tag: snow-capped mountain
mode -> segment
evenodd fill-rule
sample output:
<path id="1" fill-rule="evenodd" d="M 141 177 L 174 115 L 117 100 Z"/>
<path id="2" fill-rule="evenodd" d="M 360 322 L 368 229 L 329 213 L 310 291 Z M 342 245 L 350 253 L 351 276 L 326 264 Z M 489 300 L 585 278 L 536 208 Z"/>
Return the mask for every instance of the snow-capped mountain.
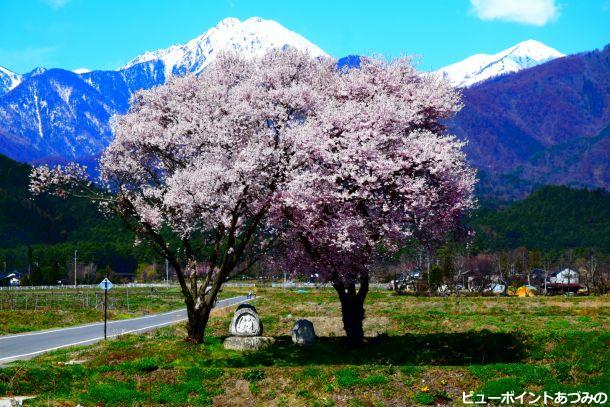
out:
<path id="1" fill-rule="evenodd" d="M 303 50 L 314 56 L 326 55 L 321 49 L 300 35 L 285 28 L 275 21 L 253 17 L 242 22 L 234 18 L 227 18 L 200 36 L 184 44 L 140 55 L 118 70 L 114 71 L 89 71 L 85 69 L 68 70 L 37 68 L 22 76 L 0 67 L 0 153 L 20 161 L 35 161 L 46 160 L 50 157 L 79 160 L 97 154 L 106 147 L 112 138 L 110 119 L 113 115 L 127 112 L 131 96 L 140 89 L 147 89 L 163 84 L 170 75 L 182 75 L 188 72 L 198 74 L 224 49 L 231 49 L 250 57 L 260 55 L 270 49 L 280 49 L 290 46 Z"/>
<path id="2" fill-rule="evenodd" d="M 16 87 L 20 83 L 22 79 L 21 75 L 15 73 L 1 66 L 0 67 L 0 95 L 4 94 Z"/>
<path id="3" fill-rule="evenodd" d="M 121 69 L 126 69 L 138 64 L 151 61 L 163 61 L 165 76 L 176 75 L 182 75 L 187 72 L 198 74 L 223 50 L 233 50 L 249 57 L 259 56 L 270 49 L 281 49 L 287 46 L 291 46 L 306 51 L 313 56 L 323 56 L 327 55 L 323 50 L 300 35 L 287 29 L 273 20 L 267 20 L 257 17 L 252 17 L 242 22 L 235 18 L 226 18 L 203 34 L 182 45 L 175 45 L 165 49 L 145 53 L 133 59 Z"/>
<path id="4" fill-rule="evenodd" d="M 110 118 L 116 111 L 106 98 L 72 72 L 60 69 L 51 69 L 25 78 L 21 84 L 0 98 L 0 151 L 10 157 L 20 161 L 31 161 L 51 156 L 56 157 L 76 158 L 96 154 L 111 141 Z"/>
<path id="5" fill-rule="evenodd" d="M 571 183 L 607 187 L 609 180 L 598 174 L 607 174 L 608 135 L 600 130 L 610 122 L 608 71 L 609 46 L 602 52 L 572 56 L 544 63 L 562 57 L 561 53 L 531 39 L 494 55 L 479 54 L 435 72 L 450 78 L 456 86 L 463 87 L 464 108 L 458 117 L 448 123 L 449 132 L 468 139 L 468 156 L 476 167 L 495 175 L 523 166 L 534 181 L 542 179 L 561 184 L 569 177 Z M 69 70 L 37 68 L 22 76 L 0 66 L 0 153 L 23 162 L 64 162 L 73 160 L 89 163 L 113 140 L 111 120 L 114 115 L 125 113 L 135 92 L 164 84 L 169 76 L 190 73 L 200 74 L 224 49 L 237 51 L 248 57 L 260 55 L 269 49 L 282 49 L 289 45 L 308 52 L 313 56 L 327 55 L 319 47 L 274 21 L 252 18 L 242 21 L 229 17 L 198 37 L 183 44 L 142 54 L 118 70 L 106 71 Z M 357 67 L 361 58 L 354 55 L 339 59 L 338 66 Z M 544 154 L 545 163 L 526 161 L 536 154 Z M 555 104 L 548 102 L 565 97 L 565 103 Z M 515 103 L 515 98 L 524 98 L 527 103 Z M 555 170 L 561 166 L 555 163 L 564 163 L 565 171 Z M 570 160 L 565 160 L 564 152 L 570 153 Z"/>
<path id="6" fill-rule="evenodd" d="M 527 40 L 505 50 L 493 55 L 485 54 L 476 54 L 461 61 L 434 71 L 445 76 L 457 87 L 468 87 L 473 85 L 495 77 L 529 68 L 551 60 L 565 56 L 564 54 L 538 41 L 532 40 Z"/>

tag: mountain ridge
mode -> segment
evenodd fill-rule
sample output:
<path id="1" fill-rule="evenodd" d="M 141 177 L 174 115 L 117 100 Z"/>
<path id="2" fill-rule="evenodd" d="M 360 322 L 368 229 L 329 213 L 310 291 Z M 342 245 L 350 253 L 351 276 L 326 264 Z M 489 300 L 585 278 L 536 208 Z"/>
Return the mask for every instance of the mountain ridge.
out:
<path id="1" fill-rule="evenodd" d="M 51 156 L 76 160 L 88 158 L 97 154 L 110 143 L 112 137 L 111 116 L 127 112 L 132 97 L 138 90 L 151 88 L 163 84 L 170 75 L 199 74 L 224 49 L 234 49 L 250 57 L 262 54 L 268 49 L 293 46 L 315 56 L 326 55 L 322 50 L 298 34 L 287 29 L 274 21 L 253 17 L 242 22 L 234 18 L 227 18 L 201 35 L 183 45 L 177 45 L 138 56 L 122 68 L 115 71 L 70 71 L 57 68 L 37 68 L 23 75 L 13 73 L 7 69 L 0 72 L 0 152 L 22 162 L 47 162 Z"/>
<path id="2" fill-rule="evenodd" d="M 463 60 L 436 70 L 435 73 L 444 77 L 451 81 L 454 86 L 459 87 L 468 87 L 485 81 L 493 78 L 527 69 L 558 58 L 564 57 L 564 54 L 538 41 L 530 39 L 519 43 L 495 54 L 475 54 Z"/>
<path id="3" fill-rule="evenodd" d="M 184 44 L 176 44 L 164 49 L 146 52 L 138 56 L 119 69 L 123 70 L 140 63 L 159 60 L 164 64 L 166 77 L 175 74 L 182 75 L 187 72 L 195 74 L 201 73 L 220 51 L 230 49 L 251 57 L 262 55 L 266 50 L 274 48 L 281 48 L 289 45 L 305 51 L 314 57 L 327 55 L 323 50 L 300 35 L 284 27 L 275 21 L 254 17 L 241 21 L 236 18 L 230 17 L 224 19 L 201 35 L 194 38 Z"/>
<path id="4" fill-rule="evenodd" d="M 487 57 L 493 57 L 485 67 L 497 64 L 501 60 L 522 62 L 517 72 L 506 72 L 493 76 L 499 71 L 482 69 L 486 80 L 461 88 L 465 105 L 456 117 L 447 122 L 449 131 L 470 142 L 465 149 L 470 160 L 477 168 L 486 172 L 482 189 L 492 194 L 503 188 L 503 196 L 517 198 L 541 183 L 547 183 L 610 188 L 608 164 L 610 160 L 610 141 L 603 129 L 610 124 L 610 84 L 605 78 L 610 76 L 607 58 L 610 49 L 560 57 L 561 53 L 536 41 L 529 40 Z M 254 17 L 243 21 L 229 18 L 184 44 L 141 54 L 116 71 L 82 70 L 73 71 L 37 68 L 21 76 L 3 68 L 0 72 L 0 152 L 20 161 L 34 163 L 50 163 L 74 160 L 90 163 L 112 140 L 111 118 L 128 110 L 130 101 L 135 92 L 163 84 L 171 74 L 198 73 L 224 48 L 235 49 L 248 55 L 257 55 L 267 49 L 295 45 L 314 55 L 327 55 L 320 48 L 274 21 Z M 361 58 L 352 54 L 338 60 L 338 66 L 357 67 Z M 256 37 L 256 27 L 261 29 L 260 38 Z M 553 60 L 538 64 L 549 57 Z"/>
<path id="5" fill-rule="evenodd" d="M 610 190 L 610 72 L 610 45 L 603 49 L 567 56 L 506 76 L 499 77 L 462 90 L 464 108 L 447 123 L 449 131 L 468 141 L 466 148 L 467 156 L 476 167 L 494 175 L 510 175 L 534 186 L 542 183 L 561 184 L 576 187 L 599 187 Z M 531 192 L 531 187 L 514 192 L 516 197 L 522 197 L 524 193 Z"/>

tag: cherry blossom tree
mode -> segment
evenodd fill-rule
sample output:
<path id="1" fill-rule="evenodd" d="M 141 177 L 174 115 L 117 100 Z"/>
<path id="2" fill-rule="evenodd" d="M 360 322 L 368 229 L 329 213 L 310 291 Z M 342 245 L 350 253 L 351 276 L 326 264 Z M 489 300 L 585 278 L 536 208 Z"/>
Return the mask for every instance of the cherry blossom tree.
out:
<path id="1" fill-rule="evenodd" d="M 445 81 L 437 77 L 418 75 L 407 58 L 389 62 L 379 59 L 363 59 L 360 67 L 341 71 L 330 78 L 315 116 L 300 126 L 293 134 L 296 153 L 306 163 L 281 193 L 281 198 L 271 211 L 272 222 L 278 223 L 283 219 L 288 225 L 283 234 L 284 248 L 280 258 L 292 271 L 307 274 L 317 273 L 332 283 L 340 299 L 344 326 L 349 345 L 363 344 L 364 303 L 369 287 L 369 273 L 372 260 L 377 256 L 394 251 L 411 241 L 430 247 L 442 242 L 449 232 L 458 228 L 460 217 L 474 206 L 473 188 L 475 183 L 475 173 L 467 164 L 462 148 L 463 143 L 445 133 L 441 121 L 455 113 L 461 107 L 458 93 Z"/>
<path id="2" fill-rule="evenodd" d="M 295 154 L 292 132 L 314 118 L 320 103 L 321 90 L 335 70 L 334 61 L 310 58 L 307 54 L 291 49 L 271 51 L 259 59 L 248 60 L 231 53 L 223 54 L 198 77 L 190 76 L 171 79 L 168 84 L 136 94 L 128 113 L 115 119 L 115 138 L 100 160 L 100 181 L 96 186 L 87 180 L 85 169 L 75 164 L 64 167 L 39 166 L 32 172 L 30 190 L 37 194 L 47 191 L 60 195 L 72 194 L 97 200 L 103 209 L 118 215 L 140 240 L 145 240 L 175 268 L 188 313 L 187 340 L 200 344 L 214 302 L 223 283 L 244 271 L 275 235 L 272 225 L 265 220 L 270 209 L 302 163 L 303 157 Z"/>
<path id="3" fill-rule="evenodd" d="M 474 172 L 467 166 L 460 142 L 445 133 L 440 121 L 460 109 L 459 95 L 444 81 L 432 76 L 420 76 L 405 58 L 391 62 L 366 58 L 358 69 L 339 70 L 334 60 L 324 58 L 314 59 L 292 49 L 268 52 L 263 58 L 247 61 L 233 54 L 223 55 L 200 76 L 172 79 L 167 85 L 137 94 L 129 113 L 116 119 L 115 139 L 101 158 L 101 184 L 96 187 L 86 180 L 84 169 L 74 164 L 63 168 L 38 167 L 31 176 L 31 189 L 35 194 L 48 190 L 60 195 L 74 194 L 98 200 L 103 209 L 118 214 L 139 239 L 148 241 L 175 268 L 188 311 L 188 340 L 201 343 L 212 306 L 223 283 L 243 271 L 273 239 L 281 238 L 284 264 L 296 272 L 318 273 L 333 283 L 341 302 L 344 326 L 349 342 L 356 345 L 363 342 L 364 301 L 367 295 L 371 260 L 414 240 L 428 247 L 442 241 L 450 230 L 455 229 L 462 214 L 473 206 Z"/>

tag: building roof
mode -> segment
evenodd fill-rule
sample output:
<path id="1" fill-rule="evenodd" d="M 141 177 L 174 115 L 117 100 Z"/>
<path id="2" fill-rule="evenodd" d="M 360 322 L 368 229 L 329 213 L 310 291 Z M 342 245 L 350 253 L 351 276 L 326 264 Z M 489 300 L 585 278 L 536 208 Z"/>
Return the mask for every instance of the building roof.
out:
<path id="1" fill-rule="evenodd" d="M 15 271 L 14 271 L 4 275 L 5 274 L 0 274 L 0 279 L 15 278 L 20 278 L 22 277 L 22 273 Z"/>

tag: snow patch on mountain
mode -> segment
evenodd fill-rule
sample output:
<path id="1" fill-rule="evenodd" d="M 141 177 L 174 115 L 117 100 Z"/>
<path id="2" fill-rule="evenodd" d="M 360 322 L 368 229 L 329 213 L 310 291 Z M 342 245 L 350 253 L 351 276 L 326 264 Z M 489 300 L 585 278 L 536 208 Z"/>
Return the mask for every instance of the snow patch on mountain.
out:
<path id="1" fill-rule="evenodd" d="M 173 75 L 181 75 L 188 72 L 198 74 L 215 59 L 219 52 L 223 50 L 233 50 L 247 57 L 254 57 L 259 56 L 270 49 L 281 49 L 287 46 L 291 46 L 305 51 L 314 57 L 327 55 L 323 50 L 300 35 L 287 29 L 277 22 L 256 17 L 252 17 L 242 22 L 235 18 L 226 18 L 203 34 L 182 45 L 175 45 L 165 49 L 145 53 L 135 58 L 121 68 L 123 70 L 144 62 L 159 60 L 163 62 L 166 77 Z"/>
<path id="2" fill-rule="evenodd" d="M 8 92 L 13 89 L 20 84 L 22 80 L 22 76 L 11 71 L 4 67 L 0 66 L 0 95 L 4 94 Z"/>
<path id="3" fill-rule="evenodd" d="M 468 87 L 486 80 L 509 73 L 515 72 L 538 65 L 551 60 L 565 56 L 564 54 L 538 41 L 532 40 L 527 40 L 496 54 L 477 54 L 463 60 L 440 69 L 435 72 L 449 79 L 455 87 Z"/>
<path id="4" fill-rule="evenodd" d="M 64 86 L 64 85 L 60 83 L 55 81 L 51 81 L 51 84 L 54 89 L 63 101 L 67 106 L 70 102 L 70 98 L 73 88 L 69 86 Z"/>

